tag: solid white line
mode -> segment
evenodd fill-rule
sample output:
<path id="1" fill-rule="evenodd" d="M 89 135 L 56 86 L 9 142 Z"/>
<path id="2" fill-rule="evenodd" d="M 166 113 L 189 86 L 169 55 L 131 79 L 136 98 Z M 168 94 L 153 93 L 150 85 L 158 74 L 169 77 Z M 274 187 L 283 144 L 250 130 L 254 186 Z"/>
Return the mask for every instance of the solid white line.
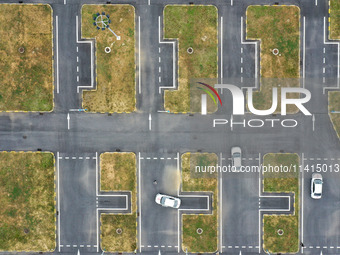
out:
<path id="1" fill-rule="evenodd" d="M 223 184 L 222 173 L 220 173 L 220 205 L 219 203 L 220 209 L 220 246 L 221 244 L 220 251 L 222 254 L 223 250 L 223 232 L 223 223 L 222 219 L 223 211 L 223 193 L 222 194 L 223 190 L 222 186 Z M 220 166 L 222 166 L 222 162 L 223 156 L 221 151 L 220 156 Z"/>
<path id="2" fill-rule="evenodd" d="M 59 164 L 59 152 L 57 152 L 57 179 L 58 177 L 57 182 L 57 192 L 58 196 L 57 201 L 58 199 L 58 250 L 60 253 L 60 233 L 61 235 L 60 228 L 60 187 L 59 183 L 60 181 Z"/>
<path id="3" fill-rule="evenodd" d="M 221 26 L 221 32 L 220 30 L 221 36 L 221 52 L 220 56 L 221 60 L 221 69 L 220 71 L 221 83 L 223 83 L 223 18 L 222 16 L 220 20 Z"/>
<path id="4" fill-rule="evenodd" d="M 176 87 L 176 56 L 175 45 L 175 41 L 162 41 L 161 38 L 161 18 L 159 15 L 158 22 L 158 26 L 159 40 L 159 44 L 172 44 L 173 48 L 173 83 L 172 87 L 159 87 L 159 92 L 161 95 L 161 90 L 164 89 L 175 89 Z M 159 62 L 161 62 L 161 60 L 159 57 Z"/>
<path id="5" fill-rule="evenodd" d="M 99 221 L 98 208 L 96 211 L 96 215 L 97 223 L 96 221 L 97 225 L 97 252 L 99 252 Z"/>
<path id="6" fill-rule="evenodd" d="M 150 5 L 150 0 L 148 0 L 148 5 Z"/>
<path id="7" fill-rule="evenodd" d="M 251 42 L 243 41 L 243 16 L 241 16 L 241 44 L 253 44 L 255 47 L 255 75 L 254 75 L 256 80 L 258 76 L 258 54 L 257 45 L 257 41 L 253 42 Z M 255 87 L 257 87 L 257 83 L 256 82 Z M 243 51 L 241 47 L 241 52 Z"/>
<path id="8" fill-rule="evenodd" d="M 96 196 L 98 196 L 98 169 L 99 171 L 98 164 L 98 152 L 96 152 L 95 162 L 96 166 Z"/>
<path id="9" fill-rule="evenodd" d="M 233 0 L 231 0 L 231 6 L 233 6 Z"/>
<path id="10" fill-rule="evenodd" d="M 138 16 L 138 44 L 139 50 L 138 48 L 139 55 L 138 59 L 139 63 L 138 65 L 139 67 L 138 72 L 139 70 L 139 75 L 138 79 L 139 85 L 139 94 L 141 94 L 141 46 L 140 39 L 141 35 L 140 30 L 140 16 Z"/>
<path id="11" fill-rule="evenodd" d="M 258 235 L 259 247 L 258 252 L 260 255 L 261 251 L 260 247 L 261 245 L 261 210 L 259 210 L 259 215 L 258 217 L 259 223 L 258 222 L 259 226 L 258 224 L 259 237 Z M 259 172 L 259 199 L 261 196 L 261 172 Z M 261 164 L 261 153 L 259 153 L 259 168 Z"/>
<path id="12" fill-rule="evenodd" d="M 305 53 L 306 49 L 305 48 L 305 15 L 303 18 L 303 71 L 302 69 L 303 75 L 302 73 L 303 79 L 303 88 L 305 88 Z"/>
<path id="13" fill-rule="evenodd" d="M 301 241 L 303 244 L 304 238 L 304 204 L 304 170 L 304 153 L 302 153 L 302 165 L 301 182 L 301 199 L 300 203 L 301 211 Z M 304 249 L 303 245 L 301 248 L 301 252 L 303 253 Z"/>
<path id="14" fill-rule="evenodd" d="M 338 52 L 337 55 L 337 86 L 335 87 L 324 87 L 323 89 L 323 93 L 325 93 L 325 89 L 338 89 L 340 84 L 339 82 L 340 78 L 340 42 L 336 42 L 326 41 L 326 17 L 324 17 L 324 44 L 337 45 Z M 324 47 L 324 51 L 325 53 L 325 49 Z"/>
<path id="15" fill-rule="evenodd" d="M 317 6 L 318 3 L 317 0 L 315 0 L 315 5 Z"/>
<path id="16" fill-rule="evenodd" d="M 180 229 L 180 222 L 179 209 L 178 212 L 178 230 L 177 228 L 178 232 L 178 254 L 180 251 L 180 232 L 181 234 Z M 177 152 L 177 170 L 180 176 L 181 176 L 180 161 L 179 156 L 179 152 Z M 177 193 L 179 196 L 179 190 L 178 188 Z M 181 183 L 181 180 L 180 181 Z"/>
<path id="17" fill-rule="evenodd" d="M 56 16 L 56 81 L 57 89 L 57 93 L 59 93 L 59 51 L 58 34 L 58 16 Z"/>
<path id="18" fill-rule="evenodd" d="M 86 41 L 86 40 L 79 41 L 79 35 L 78 37 L 79 29 L 78 20 L 78 16 L 76 16 L 76 42 L 79 43 L 90 43 L 91 45 L 91 85 L 89 86 L 77 86 L 77 93 L 79 93 L 79 89 L 82 88 L 88 88 L 93 89 L 94 87 L 94 57 L 93 59 L 94 54 L 94 50 L 93 41 L 89 40 Z M 77 55 L 77 62 L 79 62 L 79 59 Z"/>
<path id="19" fill-rule="evenodd" d="M 141 161 L 140 163 L 141 156 L 139 151 L 138 156 L 138 188 L 139 190 L 138 194 L 139 210 L 139 245 L 139 252 L 141 252 L 141 220 L 142 215 L 141 214 L 142 210 L 141 212 L 141 173 L 140 175 L 141 167 Z"/>
<path id="20" fill-rule="evenodd" d="M 64 0 L 64 5 L 66 5 L 66 0 Z"/>

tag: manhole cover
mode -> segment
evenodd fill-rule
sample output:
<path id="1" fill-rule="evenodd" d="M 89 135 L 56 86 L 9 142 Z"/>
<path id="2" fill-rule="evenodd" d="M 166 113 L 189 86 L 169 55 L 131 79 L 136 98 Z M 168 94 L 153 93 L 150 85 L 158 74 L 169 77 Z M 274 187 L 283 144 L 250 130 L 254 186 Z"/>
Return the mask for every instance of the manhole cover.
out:
<path id="1" fill-rule="evenodd" d="M 280 234 L 280 236 L 284 234 L 284 231 L 281 229 L 280 228 L 277 232 L 279 236 Z"/>
<path id="2" fill-rule="evenodd" d="M 29 229 L 28 228 L 24 228 L 24 233 L 27 234 L 29 233 Z"/>
<path id="3" fill-rule="evenodd" d="M 18 53 L 22 53 L 21 54 L 25 52 L 25 51 L 24 47 L 19 47 L 18 51 L 20 52 Z"/>
<path id="4" fill-rule="evenodd" d="M 116 231 L 117 234 L 122 234 L 122 229 L 121 228 L 117 228 Z"/>
<path id="5" fill-rule="evenodd" d="M 279 50 L 276 48 L 272 50 L 272 52 L 274 55 L 278 55 L 279 54 Z"/>
<path id="6" fill-rule="evenodd" d="M 109 47 L 105 47 L 105 51 L 106 53 L 110 53 L 111 52 L 111 48 Z"/>
<path id="7" fill-rule="evenodd" d="M 197 230 L 197 234 L 202 234 L 203 233 L 203 229 L 199 228 Z"/>
<path id="8" fill-rule="evenodd" d="M 194 52 L 193 48 L 191 47 L 190 46 L 187 50 L 188 53 L 191 54 Z"/>

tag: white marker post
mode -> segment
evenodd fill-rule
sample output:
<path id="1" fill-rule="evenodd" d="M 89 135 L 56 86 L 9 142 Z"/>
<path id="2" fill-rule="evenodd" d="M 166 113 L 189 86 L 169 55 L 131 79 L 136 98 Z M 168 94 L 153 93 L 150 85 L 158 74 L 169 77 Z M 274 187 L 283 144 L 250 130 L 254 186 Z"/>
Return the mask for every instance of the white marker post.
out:
<path id="1" fill-rule="evenodd" d="M 67 120 L 68 130 L 70 129 L 70 116 L 68 112 L 67 116 Z"/>

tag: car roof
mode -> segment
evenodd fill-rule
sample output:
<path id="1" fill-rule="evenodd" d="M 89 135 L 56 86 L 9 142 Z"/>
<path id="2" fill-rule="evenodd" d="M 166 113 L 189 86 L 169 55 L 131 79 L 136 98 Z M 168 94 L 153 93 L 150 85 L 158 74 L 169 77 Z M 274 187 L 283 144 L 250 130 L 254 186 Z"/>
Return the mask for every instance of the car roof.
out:
<path id="1" fill-rule="evenodd" d="M 321 194 L 322 192 L 322 184 L 315 184 L 315 192 L 313 193 Z"/>
<path id="2" fill-rule="evenodd" d="M 164 205 L 166 206 L 173 207 L 175 203 L 175 200 L 169 197 L 165 196 L 164 197 Z"/>

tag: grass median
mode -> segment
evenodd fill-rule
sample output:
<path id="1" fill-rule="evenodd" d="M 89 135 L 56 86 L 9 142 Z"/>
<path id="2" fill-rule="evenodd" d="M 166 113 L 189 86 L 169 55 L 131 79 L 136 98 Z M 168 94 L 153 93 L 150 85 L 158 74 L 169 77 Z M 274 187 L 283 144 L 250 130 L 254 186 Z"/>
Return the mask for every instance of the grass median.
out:
<path id="1" fill-rule="evenodd" d="M 129 113 L 136 110 L 135 71 L 135 10 L 133 6 L 129 5 L 84 5 L 82 8 L 82 38 L 96 38 L 96 63 L 97 85 L 96 90 L 87 91 L 83 91 L 83 108 L 87 109 L 91 112 L 116 112 L 120 113 L 124 112 Z M 110 20 L 109 27 L 114 32 L 121 37 L 118 41 L 115 35 L 107 28 L 104 30 L 98 29 L 94 26 L 96 13 L 102 14 L 109 15 Z M 104 52 L 106 47 L 110 49 L 109 53 Z"/>
<path id="2" fill-rule="evenodd" d="M 295 207 L 294 215 L 264 215 L 263 222 L 263 247 L 265 251 L 267 250 L 271 253 L 297 253 L 299 249 L 299 158 L 298 154 L 283 153 L 273 154 L 275 153 L 265 154 L 263 161 L 263 166 L 271 166 L 286 167 L 292 171 L 288 172 L 272 173 L 266 172 L 263 176 L 263 186 L 264 192 L 285 193 L 293 192 L 295 195 L 294 209 Z M 279 233 L 279 229 L 283 231 L 283 234 Z"/>
<path id="3" fill-rule="evenodd" d="M 329 93 L 328 91 L 329 105 L 329 115 L 333 126 L 336 132 L 339 139 L 340 139 L 340 113 L 336 113 L 340 111 L 340 92 L 338 91 L 330 91 Z"/>
<path id="4" fill-rule="evenodd" d="M 246 13 L 247 17 L 247 25 L 246 38 L 249 40 L 260 40 L 260 70 L 261 82 L 260 91 L 253 93 L 254 107 L 259 110 L 270 109 L 272 102 L 272 87 L 300 87 L 300 82 L 299 80 L 300 74 L 300 9 L 296 6 L 255 6 L 249 6 Z M 294 106 L 288 104 L 287 113 L 294 113 L 299 110 Z M 298 98 L 298 94 L 291 93 L 289 98 Z M 278 100 L 278 106 L 275 112 L 280 112 L 280 100 Z M 278 98 L 282 97 L 279 89 L 278 94 Z"/>
<path id="5" fill-rule="evenodd" d="M 21 251 L 50 252 L 55 249 L 55 232 L 56 228 L 55 221 L 55 203 L 54 180 L 54 157 L 52 153 L 34 153 L 0 152 L 0 241 L 0 251 Z"/>
<path id="6" fill-rule="evenodd" d="M 137 247 L 136 216 L 136 157 L 134 153 L 103 153 L 100 157 L 100 187 L 101 191 L 131 191 L 131 214 L 124 214 L 120 215 L 116 214 L 101 214 L 101 249 L 110 252 L 134 252 Z"/>
<path id="7" fill-rule="evenodd" d="M 190 112 L 190 79 L 209 78 L 213 79 L 217 78 L 217 50 L 218 42 L 217 38 L 218 14 L 216 6 L 203 6 L 167 5 L 164 10 L 164 37 L 167 39 L 178 39 L 178 86 L 177 90 L 165 90 L 164 95 L 164 105 L 165 109 L 171 112 Z M 188 48 L 192 48 L 192 54 L 188 53 Z"/>
<path id="8" fill-rule="evenodd" d="M 0 4 L 0 86 L 0 111 L 53 111 L 53 89 L 52 66 L 52 11 L 49 5 L 34 5 Z"/>
<path id="9" fill-rule="evenodd" d="M 182 231 L 182 247 L 183 251 L 187 251 L 193 253 L 198 253 L 215 252 L 217 249 L 218 241 L 217 232 L 218 220 L 217 199 L 218 195 L 217 180 L 217 174 L 207 174 L 210 176 L 193 176 L 193 170 L 195 166 L 216 166 L 217 162 L 217 156 L 213 153 L 186 153 L 181 156 L 182 168 L 182 183 L 181 187 L 182 191 L 195 192 L 193 191 L 209 192 L 213 192 L 213 206 L 212 215 L 182 215 L 183 222 Z M 198 229 L 202 229 L 204 231 L 199 235 L 197 231 Z"/>
<path id="10" fill-rule="evenodd" d="M 340 39 L 340 0 L 330 0 L 330 39 L 336 40 Z"/>

